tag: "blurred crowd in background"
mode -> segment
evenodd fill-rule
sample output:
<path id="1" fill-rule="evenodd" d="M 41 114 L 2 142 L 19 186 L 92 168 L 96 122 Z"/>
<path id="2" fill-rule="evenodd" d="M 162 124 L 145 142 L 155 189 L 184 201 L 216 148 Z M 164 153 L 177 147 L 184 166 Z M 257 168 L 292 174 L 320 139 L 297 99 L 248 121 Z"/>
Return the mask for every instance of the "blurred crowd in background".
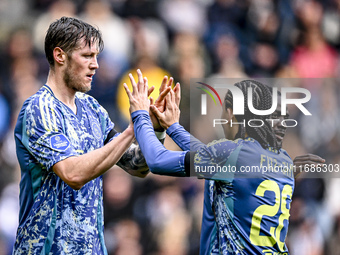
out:
<path id="1" fill-rule="evenodd" d="M 340 0 L 334 0 L 113 0 L 0 0 L 0 255 L 10 254 L 15 237 L 18 220 L 20 170 L 17 162 L 13 132 L 18 113 L 25 99 L 32 95 L 45 83 L 49 66 L 44 55 L 44 36 L 49 24 L 62 16 L 78 17 L 99 28 L 103 34 L 105 49 L 99 56 L 99 68 L 94 78 L 91 94 L 106 108 L 117 129 L 121 131 L 128 125 L 129 105 L 122 84 L 129 81 L 126 74 L 140 68 L 149 81 L 149 85 L 155 85 L 154 99 L 164 75 L 172 76 L 182 87 L 181 124 L 190 131 L 189 104 L 189 87 L 191 78 L 221 77 L 230 78 L 332 78 L 332 83 L 309 82 L 303 85 L 317 97 L 312 106 L 321 122 L 311 125 L 301 119 L 301 125 L 289 131 L 284 142 L 284 147 L 292 157 L 306 153 L 315 153 L 325 158 L 329 164 L 340 162 L 340 129 L 339 112 L 340 85 L 339 64 L 340 42 Z M 203 180 L 158 176 L 151 174 L 144 180 L 132 177 L 120 169 L 114 169 L 104 174 L 105 239 L 110 255 L 197 255 L 199 250 L 200 227 L 203 205 Z M 291 255 L 340 255 L 340 178 L 302 178 L 297 180 L 291 210 L 290 225 L 287 240 Z M 179 149 L 167 138 L 165 145 L 171 149 Z"/>

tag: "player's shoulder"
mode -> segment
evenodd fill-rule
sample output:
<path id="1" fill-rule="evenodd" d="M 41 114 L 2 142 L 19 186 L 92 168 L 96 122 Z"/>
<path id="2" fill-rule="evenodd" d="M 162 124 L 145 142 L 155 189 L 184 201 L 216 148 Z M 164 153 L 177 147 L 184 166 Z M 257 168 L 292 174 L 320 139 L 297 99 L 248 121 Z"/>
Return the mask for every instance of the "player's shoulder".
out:
<path id="1" fill-rule="evenodd" d="M 204 155 L 211 157 L 218 158 L 223 157 L 225 158 L 238 148 L 241 149 L 244 142 L 244 140 L 242 139 L 230 140 L 223 138 L 224 139 L 215 140 L 202 147 L 199 154 Z"/>
<path id="2" fill-rule="evenodd" d="M 101 109 L 102 107 L 98 101 L 92 96 L 85 93 L 79 92 L 76 93 L 76 98 L 84 105 L 89 108 L 91 108 L 95 110 Z"/>
<path id="3" fill-rule="evenodd" d="M 281 148 L 279 152 L 281 156 L 286 157 L 287 157 L 291 160 L 292 160 L 290 156 L 287 151 Z"/>
<path id="4" fill-rule="evenodd" d="M 251 137 L 246 137 L 245 139 L 241 139 L 243 144 L 251 147 L 260 147 L 262 148 L 261 144 L 255 139 Z"/>
<path id="5" fill-rule="evenodd" d="M 52 107 L 53 101 L 54 101 L 54 97 L 52 92 L 51 89 L 44 85 L 34 94 L 27 99 L 25 101 L 23 105 L 22 110 L 30 110 L 42 108 L 46 109 Z"/>
<path id="6" fill-rule="evenodd" d="M 225 146 L 238 146 L 245 142 L 244 141 L 243 139 L 239 139 L 231 140 L 225 138 L 221 138 L 223 139 L 215 140 L 207 144 L 207 147 Z"/>
<path id="7" fill-rule="evenodd" d="M 281 153 L 285 155 L 289 156 L 288 152 L 284 149 L 282 147 L 280 150 L 280 154 Z"/>

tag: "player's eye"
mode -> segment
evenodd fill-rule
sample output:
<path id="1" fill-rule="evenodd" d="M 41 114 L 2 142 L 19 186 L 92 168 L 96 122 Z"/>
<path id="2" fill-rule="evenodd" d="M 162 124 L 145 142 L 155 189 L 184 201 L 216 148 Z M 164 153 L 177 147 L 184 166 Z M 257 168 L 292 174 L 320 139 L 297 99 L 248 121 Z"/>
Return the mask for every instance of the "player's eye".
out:
<path id="1" fill-rule="evenodd" d="M 273 113 L 271 117 L 273 118 L 271 119 L 278 119 L 279 117 L 280 116 L 276 113 Z"/>
<path id="2" fill-rule="evenodd" d="M 87 53 L 83 54 L 84 57 L 89 59 L 92 58 L 93 58 L 94 54 L 90 53 Z"/>

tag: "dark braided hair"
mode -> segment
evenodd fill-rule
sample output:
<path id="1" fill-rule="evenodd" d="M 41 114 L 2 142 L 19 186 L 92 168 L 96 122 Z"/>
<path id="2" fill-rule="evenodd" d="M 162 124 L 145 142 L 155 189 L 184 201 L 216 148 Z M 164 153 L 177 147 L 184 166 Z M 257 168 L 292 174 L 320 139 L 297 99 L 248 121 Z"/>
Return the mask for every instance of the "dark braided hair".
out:
<path id="1" fill-rule="evenodd" d="M 272 93 L 270 87 L 261 83 L 257 81 L 251 80 L 246 80 L 233 84 L 237 87 L 243 92 L 244 98 L 244 115 L 235 115 L 235 117 L 240 123 L 244 118 L 247 126 L 240 125 L 238 132 L 235 137 L 235 139 L 240 138 L 244 139 L 246 134 L 259 142 L 264 149 L 268 148 L 269 146 L 275 149 L 278 149 L 277 143 L 273 129 L 270 124 L 266 119 L 269 119 L 270 115 L 256 115 L 252 113 L 249 109 L 248 104 L 248 94 L 247 92 L 248 88 L 252 88 L 252 102 L 255 109 L 260 110 L 266 110 L 271 108 L 272 104 Z M 224 100 L 225 104 L 225 110 L 228 108 L 232 108 L 233 104 L 233 97 L 231 91 L 229 90 L 226 95 Z M 252 119 L 256 119 L 264 121 L 262 127 L 252 127 L 247 125 L 248 121 Z M 258 122 L 260 124 L 254 124 L 257 123 L 253 121 L 254 125 L 259 126 L 263 123 Z"/>

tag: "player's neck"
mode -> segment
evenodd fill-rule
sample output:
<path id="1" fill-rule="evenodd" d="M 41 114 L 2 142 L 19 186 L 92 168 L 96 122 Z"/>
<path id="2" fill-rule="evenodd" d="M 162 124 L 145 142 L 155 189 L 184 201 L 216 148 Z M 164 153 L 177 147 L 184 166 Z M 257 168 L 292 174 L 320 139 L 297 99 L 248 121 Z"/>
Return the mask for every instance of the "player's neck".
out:
<path id="1" fill-rule="evenodd" d="M 76 92 L 67 86 L 64 81 L 62 77 L 62 75 L 58 75 L 53 71 L 50 70 L 47 80 L 46 84 L 50 87 L 53 92 L 55 97 L 66 105 L 75 113 L 76 113 L 75 94 Z"/>

